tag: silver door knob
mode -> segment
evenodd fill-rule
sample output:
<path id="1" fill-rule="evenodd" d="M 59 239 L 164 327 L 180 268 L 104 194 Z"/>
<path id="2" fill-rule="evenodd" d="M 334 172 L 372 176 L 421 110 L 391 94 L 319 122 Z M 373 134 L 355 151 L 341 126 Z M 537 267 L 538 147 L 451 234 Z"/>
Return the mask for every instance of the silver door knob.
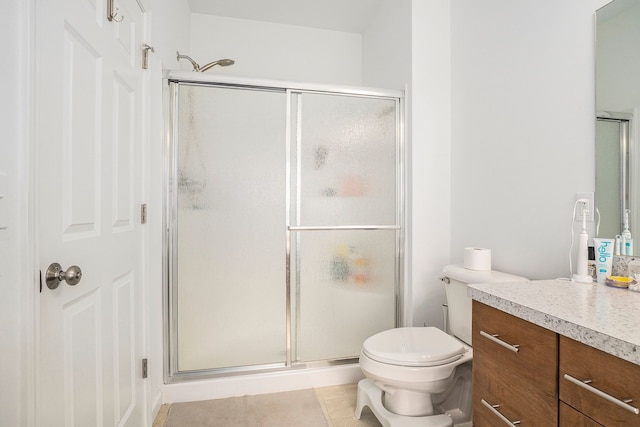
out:
<path id="1" fill-rule="evenodd" d="M 73 286 L 80 282 L 82 275 L 81 269 L 77 266 L 71 266 L 65 271 L 63 271 L 61 265 L 57 263 L 52 263 L 48 268 L 46 272 L 45 279 L 48 289 L 56 289 L 63 280 L 69 285 Z"/>

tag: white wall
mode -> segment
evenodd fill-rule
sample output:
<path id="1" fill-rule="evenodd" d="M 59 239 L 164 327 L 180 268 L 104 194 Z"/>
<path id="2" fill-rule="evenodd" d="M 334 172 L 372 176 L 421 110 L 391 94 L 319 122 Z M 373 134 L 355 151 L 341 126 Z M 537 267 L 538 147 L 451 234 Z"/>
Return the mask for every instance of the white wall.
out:
<path id="1" fill-rule="evenodd" d="M 231 67 L 215 67 L 209 73 L 292 81 L 300 81 L 346 85 L 361 85 L 361 36 L 356 34 L 256 21 L 228 18 L 193 13 L 191 21 L 191 51 L 180 52 L 190 56 L 201 65 L 220 58 L 231 58 L 237 62 Z M 182 61 L 183 70 L 193 69 L 187 61 Z"/>
<path id="2" fill-rule="evenodd" d="M 28 116 L 27 85 L 29 78 L 29 21 L 28 12 L 31 6 L 31 1 L 10 0 L 3 3 L 2 18 L 4 22 L 0 27 L 0 48 L 5 56 L 4 66 L 0 68 L 0 80 L 4 82 L 2 101 L 0 103 L 0 128 L 2 132 L 0 139 L 0 193 L 5 195 L 0 200 L 0 227 L 8 227 L 0 232 L 0 288 L 2 295 L 0 303 L 0 419 L 3 425 L 28 426 L 32 421 L 28 407 L 33 401 L 29 398 L 28 391 L 32 391 L 31 382 L 32 367 L 30 363 L 33 349 L 28 331 L 33 319 L 31 309 L 27 304 L 27 296 L 33 293 L 31 267 L 27 253 L 27 226 L 29 222 L 27 206 L 29 184 L 28 179 L 28 130 L 26 121 Z"/>
<path id="3" fill-rule="evenodd" d="M 362 84 L 366 86 L 403 90 L 411 80 L 412 30 L 411 22 L 412 0 L 382 0 L 379 8 L 366 28 L 362 37 Z"/>
<path id="4" fill-rule="evenodd" d="M 412 21 L 412 81 L 411 104 L 412 169 L 412 258 L 413 324 L 419 326 L 425 325 L 443 326 L 442 305 L 445 301 L 444 286 L 440 280 L 442 268 L 450 263 L 451 231 L 451 139 L 452 127 L 451 96 L 451 0 L 413 0 Z"/>
<path id="5" fill-rule="evenodd" d="M 151 20 L 150 39 L 149 44 L 155 47 L 155 53 L 150 55 L 150 59 L 160 62 L 165 69 L 179 69 L 176 57 L 176 51 L 188 51 L 190 48 L 190 28 L 191 12 L 187 0 L 149 0 L 151 4 L 150 16 Z"/>
<path id="6" fill-rule="evenodd" d="M 569 276 L 568 257 L 571 215 L 576 191 L 594 191 L 594 11 L 607 1 L 599 0 L 535 0 L 514 2 L 509 0 L 455 0 L 452 4 L 452 214 L 451 254 L 454 261 L 461 262 L 464 246 L 481 246 L 493 249 L 493 268 L 526 276 L 533 279 Z"/>

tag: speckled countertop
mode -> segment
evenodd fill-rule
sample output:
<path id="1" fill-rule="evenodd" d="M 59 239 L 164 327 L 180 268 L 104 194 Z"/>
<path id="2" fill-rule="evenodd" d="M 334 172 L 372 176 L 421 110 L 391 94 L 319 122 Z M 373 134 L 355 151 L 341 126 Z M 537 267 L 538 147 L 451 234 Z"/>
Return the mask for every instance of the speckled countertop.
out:
<path id="1" fill-rule="evenodd" d="M 490 283 L 469 285 L 469 294 L 473 299 L 548 329 L 636 364 L 640 365 L 640 293 L 609 287 L 603 284 L 583 284 L 557 280 L 543 280 L 541 281 Z"/>

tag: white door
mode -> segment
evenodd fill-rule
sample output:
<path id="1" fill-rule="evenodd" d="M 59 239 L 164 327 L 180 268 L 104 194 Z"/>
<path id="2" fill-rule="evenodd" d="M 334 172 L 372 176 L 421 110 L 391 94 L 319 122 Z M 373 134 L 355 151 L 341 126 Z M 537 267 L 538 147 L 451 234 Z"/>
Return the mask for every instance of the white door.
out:
<path id="1" fill-rule="evenodd" d="M 142 341 L 140 247 L 141 149 L 144 75 L 140 65 L 140 46 L 144 29 L 143 14 L 135 0 L 115 0 L 121 23 L 106 20 L 106 0 L 36 0 L 35 51 L 35 126 L 37 217 L 39 264 L 43 278 L 39 302 L 38 426 L 141 426 L 145 424 L 141 373 Z M 82 269 L 82 280 L 74 287 L 62 281 L 56 289 L 49 289 L 44 280 L 45 270 L 55 261 L 65 270 L 74 264 Z"/>

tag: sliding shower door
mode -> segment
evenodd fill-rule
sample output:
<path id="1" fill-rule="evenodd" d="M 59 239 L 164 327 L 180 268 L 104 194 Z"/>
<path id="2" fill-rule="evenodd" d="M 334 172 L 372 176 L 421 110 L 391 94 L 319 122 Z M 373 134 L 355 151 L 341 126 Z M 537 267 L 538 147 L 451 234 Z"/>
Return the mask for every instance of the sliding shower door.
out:
<path id="1" fill-rule="evenodd" d="M 295 130 L 295 142 L 292 146 L 292 191 L 291 203 L 292 281 L 295 285 L 294 312 L 296 316 L 295 362 L 347 359 L 357 357 L 366 338 L 382 330 L 393 328 L 396 323 L 396 292 L 399 242 L 398 155 L 397 100 L 336 94 L 300 93 L 294 95 L 293 104 L 297 113 L 292 125 Z"/>
<path id="2" fill-rule="evenodd" d="M 169 115 L 165 223 L 167 335 L 167 381 L 319 364 L 357 359 L 363 340 L 374 333 L 396 326 L 401 278 L 402 214 L 400 100 L 398 96 L 291 88 L 278 86 L 169 80 Z"/>
<path id="3" fill-rule="evenodd" d="M 173 294 L 175 369 L 182 372 L 285 362 L 285 241 L 283 227 L 285 215 L 285 156 L 286 96 L 284 91 L 254 90 L 183 84 L 175 87 L 178 117 L 173 150 L 173 247 L 175 251 L 172 264 Z"/>

